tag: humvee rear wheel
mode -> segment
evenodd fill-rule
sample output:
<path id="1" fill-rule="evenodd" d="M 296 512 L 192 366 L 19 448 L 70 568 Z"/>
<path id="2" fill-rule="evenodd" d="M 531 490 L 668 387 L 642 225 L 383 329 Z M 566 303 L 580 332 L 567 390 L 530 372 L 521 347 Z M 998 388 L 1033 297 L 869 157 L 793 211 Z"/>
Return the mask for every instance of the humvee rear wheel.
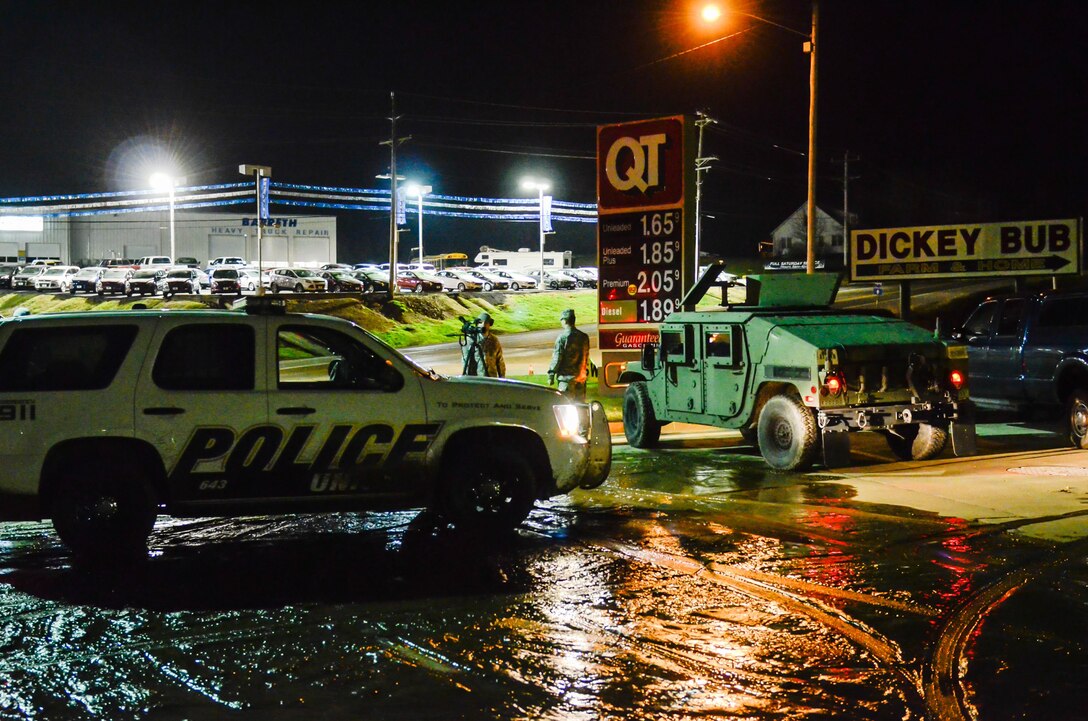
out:
<path id="1" fill-rule="evenodd" d="M 1067 407 L 1067 415 L 1069 427 L 1069 440 L 1074 448 L 1088 449 L 1088 391 L 1078 390 L 1072 394 Z"/>
<path id="2" fill-rule="evenodd" d="M 146 553 L 147 541 L 156 519 L 157 505 L 154 491 L 137 464 L 126 460 L 115 460 L 110 462 L 110 470 L 97 470 L 91 473 L 62 469 L 51 487 L 49 510 L 53 525 L 61 539 L 79 559 L 87 561 L 106 560 L 117 556 L 132 557 Z"/>
<path id="3" fill-rule="evenodd" d="M 897 426 L 886 433 L 887 442 L 894 455 L 901 460 L 927 460 L 935 457 L 942 452 L 947 442 L 948 434 L 944 429 L 928 424 L 920 423 L 903 426 Z"/>
<path id="4" fill-rule="evenodd" d="M 649 448 L 658 442 L 662 425 L 656 418 L 647 387 L 645 382 L 633 382 L 625 389 L 622 412 L 624 432 L 629 445 L 639 448 Z"/>
<path id="5" fill-rule="evenodd" d="M 472 454 L 459 454 L 448 471 L 446 483 L 441 494 L 439 513 L 456 526 L 487 532 L 505 531 L 516 527 L 528 517 L 536 498 L 536 478 L 532 467 L 524 457 L 511 448 L 495 447 Z"/>
<path id="6" fill-rule="evenodd" d="M 817 428 L 814 416 L 796 397 L 776 396 L 767 401 L 760 413 L 757 426 L 758 444 L 761 454 L 769 465 L 778 470 L 803 471 L 812 465 L 816 449 Z"/>

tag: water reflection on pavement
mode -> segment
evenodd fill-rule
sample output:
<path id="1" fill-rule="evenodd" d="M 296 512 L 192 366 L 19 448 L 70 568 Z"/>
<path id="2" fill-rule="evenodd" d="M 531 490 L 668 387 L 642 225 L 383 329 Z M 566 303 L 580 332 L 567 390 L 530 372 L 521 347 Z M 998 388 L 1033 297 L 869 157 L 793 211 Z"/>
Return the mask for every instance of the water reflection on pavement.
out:
<path id="1" fill-rule="evenodd" d="M 774 473 L 749 447 L 693 443 L 652 453 L 618 447 L 611 478 L 601 488 L 542 503 L 522 530 L 496 540 L 467 536 L 410 513 L 159 521 L 147 563 L 76 571 L 47 524 L 7 524 L 0 528 L 0 718 L 62 719 L 367 718 L 478 719 L 841 718 L 852 719 L 1061 717 L 1075 711 L 1088 655 L 1084 552 L 1076 543 L 1061 547 L 1004 533 L 1001 529 L 902 506 L 859 502 L 856 483 L 835 473 Z M 952 664 L 963 671 L 965 696 L 942 680 Z"/>

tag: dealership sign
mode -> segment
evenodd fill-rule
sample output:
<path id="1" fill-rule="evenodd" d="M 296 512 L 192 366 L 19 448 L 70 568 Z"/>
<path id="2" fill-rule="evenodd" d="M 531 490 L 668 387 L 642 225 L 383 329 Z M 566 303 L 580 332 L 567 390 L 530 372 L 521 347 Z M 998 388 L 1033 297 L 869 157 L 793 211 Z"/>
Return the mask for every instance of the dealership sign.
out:
<path id="1" fill-rule="evenodd" d="M 858 281 L 900 280 L 992 276 L 1078 274 L 1081 267 L 1081 219 L 913 227 L 855 231 L 851 233 L 849 263 L 851 279 Z"/>

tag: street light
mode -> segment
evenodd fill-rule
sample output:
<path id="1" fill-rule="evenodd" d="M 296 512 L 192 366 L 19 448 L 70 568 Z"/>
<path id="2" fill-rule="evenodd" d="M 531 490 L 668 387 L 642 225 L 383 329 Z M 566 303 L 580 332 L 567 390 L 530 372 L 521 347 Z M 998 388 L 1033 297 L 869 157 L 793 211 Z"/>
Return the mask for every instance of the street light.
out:
<path id="1" fill-rule="evenodd" d="M 433 189 L 431 185 L 422 185 L 413 182 L 408 184 L 405 188 L 406 196 L 418 198 L 419 228 L 418 227 L 419 247 L 419 261 L 422 266 L 424 259 L 423 232 L 423 197 L 431 193 Z"/>
<path id="2" fill-rule="evenodd" d="M 169 211 L 170 254 L 171 262 L 176 262 L 175 210 L 175 188 L 186 183 L 186 178 L 172 176 L 164 172 L 155 172 L 150 177 L 151 188 L 158 190 L 168 189 L 169 193 Z"/>
<path id="3" fill-rule="evenodd" d="M 807 178 L 807 238 L 806 271 L 809 275 L 815 272 L 815 244 L 816 222 L 815 191 L 816 170 L 815 161 L 816 156 L 817 82 L 817 54 L 818 0 L 812 0 L 812 19 L 811 32 L 807 33 L 752 14 L 736 10 L 730 10 L 729 12 L 756 20 L 805 38 L 804 51 L 810 54 L 810 88 Z M 709 3 L 702 8 L 701 15 L 703 21 L 711 23 L 719 19 L 722 14 L 716 3 Z"/>
<path id="4" fill-rule="evenodd" d="M 540 179 L 526 178 L 521 181 L 521 188 L 528 190 L 536 190 L 538 194 L 539 222 L 540 273 L 540 283 L 539 288 L 545 288 L 544 259 L 544 245 L 545 241 L 544 220 L 544 192 L 550 189 L 550 185 L 546 180 Z"/>

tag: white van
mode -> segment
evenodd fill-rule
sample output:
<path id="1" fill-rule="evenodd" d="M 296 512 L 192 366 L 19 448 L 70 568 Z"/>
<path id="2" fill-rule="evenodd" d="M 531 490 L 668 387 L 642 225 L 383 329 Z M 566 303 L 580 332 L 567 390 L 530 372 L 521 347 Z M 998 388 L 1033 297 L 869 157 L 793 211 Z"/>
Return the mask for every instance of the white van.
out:
<path id="1" fill-rule="evenodd" d="M 173 266 L 173 260 L 168 256 L 146 256 L 137 260 L 135 264 L 139 269 L 154 268 L 165 268 Z"/>

